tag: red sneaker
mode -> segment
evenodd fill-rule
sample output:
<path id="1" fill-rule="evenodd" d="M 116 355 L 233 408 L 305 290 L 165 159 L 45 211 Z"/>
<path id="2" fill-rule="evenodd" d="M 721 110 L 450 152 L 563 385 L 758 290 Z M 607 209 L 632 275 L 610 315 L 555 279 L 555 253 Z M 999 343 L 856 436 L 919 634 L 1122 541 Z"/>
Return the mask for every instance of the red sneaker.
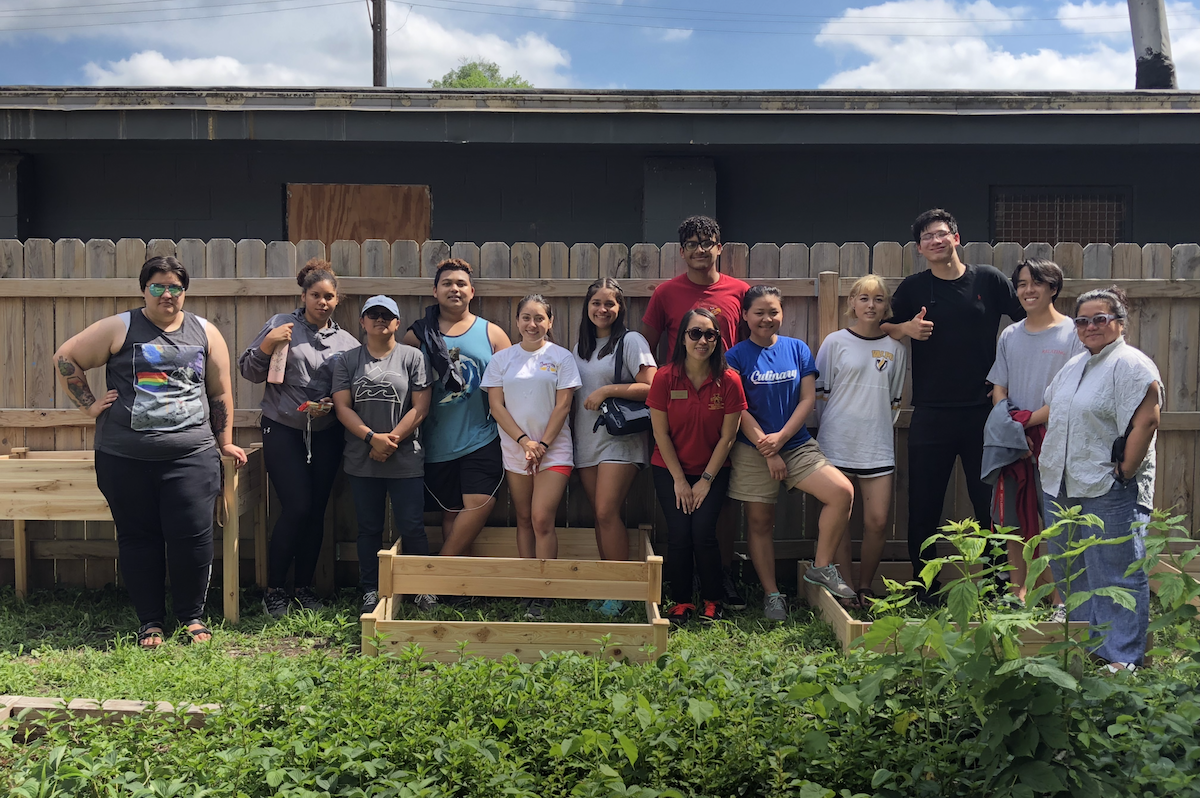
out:
<path id="1" fill-rule="evenodd" d="M 668 611 L 667 618 L 671 623 L 678 626 L 682 626 L 690 622 L 695 614 L 696 608 L 694 604 L 688 603 L 677 603 Z"/>
<path id="2" fill-rule="evenodd" d="M 704 601 L 699 616 L 702 623 L 709 624 L 715 623 L 723 618 L 722 606 L 718 602 L 712 601 Z"/>

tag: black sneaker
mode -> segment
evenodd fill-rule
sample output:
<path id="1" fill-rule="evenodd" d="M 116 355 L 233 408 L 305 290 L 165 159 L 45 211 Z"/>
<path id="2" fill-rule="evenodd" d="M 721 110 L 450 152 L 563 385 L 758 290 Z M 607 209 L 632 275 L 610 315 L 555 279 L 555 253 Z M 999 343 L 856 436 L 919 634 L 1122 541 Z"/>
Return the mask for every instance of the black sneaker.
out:
<path id="1" fill-rule="evenodd" d="M 380 601 L 380 596 L 377 590 L 369 590 L 364 593 L 362 602 L 360 608 L 360 614 L 366 614 L 374 612 Z"/>
<path id="2" fill-rule="evenodd" d="M 705 624 L 711 625 L 717 621 L 722 620 L 723 616 L 722 607 L 720 603 L 713 601 L 703 601 L 699 615 L 700 621 Z"/>
<path id="3" fill-rule="evenodd" d="M 724 605 L 730 609 L 735 610 L 743 610 L 746 606 L 746 600 L 739 592 L 734 582 L 731 571 L 723 571 L 723 579 L 722 584 L 724 595 Z"/>
<path id="4" fill-rule="evenodd" d="M 413 604 L 420 610 L 426 612 L 435 608 L 439 604 L 439 599 L 437 595 L 427 594 L 421 594 L 413 597 Z"/>
<path id="5" fill-rule="evenodd" d="M 553 606 L 553 599 L 539 598 L 531 600 L 525 611 L 525 618 L 534 621 L 540 621 L 544 620 L 545 612 Z"/>
<path id="6" fill-rule="evenodd" d="M 678 626 L 683 626 L 690 622 L 694 616 L 696 609 L 694 604 L 690 603 L 677 603 L 667 612 L 667 618 L 671 624 Z"/>
<path id="7" fill-rule="evenodd" d="M 284 617 L 290 611 L 291 599 L 284 588 L 267 588 L 264 594 L 262 601 L 264 611 L 271 617 L 277 619 Z"/>
<path id="8" fill-rule="evenodd" d="M 294 596 L 294 600 L 302 609 L 320 613 L 325 607 L 312 588 L 306 586 L 296 590 Z"/>

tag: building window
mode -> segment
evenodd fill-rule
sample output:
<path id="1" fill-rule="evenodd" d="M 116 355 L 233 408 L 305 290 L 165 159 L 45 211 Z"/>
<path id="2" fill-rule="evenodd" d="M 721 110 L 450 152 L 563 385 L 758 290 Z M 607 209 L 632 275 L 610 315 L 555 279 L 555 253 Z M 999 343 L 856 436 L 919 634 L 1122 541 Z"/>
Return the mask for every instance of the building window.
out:
<path id="1" fill-rule="evenodd" d="M 1014 242 L 1024 245 L 1037 242 L 1056 244 L 1064 242 L 1115 244 L 1126 240 L 1129 189 L 1118 187 L 1027 187 L 999 186 L 992 188 L 991 225 L 993 243 Z"/>

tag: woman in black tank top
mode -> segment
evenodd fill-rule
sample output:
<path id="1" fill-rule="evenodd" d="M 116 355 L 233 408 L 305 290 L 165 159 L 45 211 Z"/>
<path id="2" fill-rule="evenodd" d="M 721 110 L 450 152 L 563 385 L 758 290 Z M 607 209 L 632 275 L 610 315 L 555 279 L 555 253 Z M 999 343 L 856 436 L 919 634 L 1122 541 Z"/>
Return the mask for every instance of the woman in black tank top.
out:
<path id="1" fill-rule="evenodd" d="M 219 330 L 204 319 L 182 310 L 190 276 L 175 257 L 155 257 L 145 262 L 138 279 L 146 306 L 98 321 L 63 344 L 54 357 L 57 378 L 71 400 L 96 421 L 95 445 L 97 482 L 108 503 L 116 525 L 120 568 L 140 621 L 138 645 L 153 649 L 165 640 L 165 576 L 170 573 L 173 610 L 189 641 L 204 642 L 212 637 L 202 620 L 213 555 L 213 507 L 220 488 L 220 454 L 235 457 L 239 466 L 247 462 L 244 451 L 232 443 L 232 394 L 228 350 Z M 91 391 L 85 371 L 104 366 L 108 392 L 98 399 Z"/>

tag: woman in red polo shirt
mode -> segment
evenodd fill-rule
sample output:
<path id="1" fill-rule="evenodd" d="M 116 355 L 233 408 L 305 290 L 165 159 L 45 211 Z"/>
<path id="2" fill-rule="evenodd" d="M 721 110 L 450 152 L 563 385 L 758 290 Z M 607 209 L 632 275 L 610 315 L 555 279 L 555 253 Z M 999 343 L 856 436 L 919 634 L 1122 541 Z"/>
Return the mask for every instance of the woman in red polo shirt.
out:
<path id="1" fill-rule="evenodd" d="M 700 619 L 709 624 L 721 618 L 722 585 L 720 556 L 716 530 L 717 519 L 725 501 L 730 475 L 728 457 L 739 427 L 741 411 L 748 407 L 739 376 L 726 366 L 718 323 L 711 311 L 696 308 L 683 315 L 670 363 L 657 371 L 646 403 L 651 409 L 655 446 L 651 461 L 657 497 L 665 515 L 668 529 L 668 582 L 674 605 L 667 614 L 672 623 L 684 624 L 697 613 L 692 598 L 694 564 L 699 570 L 702 603 Z"/>

